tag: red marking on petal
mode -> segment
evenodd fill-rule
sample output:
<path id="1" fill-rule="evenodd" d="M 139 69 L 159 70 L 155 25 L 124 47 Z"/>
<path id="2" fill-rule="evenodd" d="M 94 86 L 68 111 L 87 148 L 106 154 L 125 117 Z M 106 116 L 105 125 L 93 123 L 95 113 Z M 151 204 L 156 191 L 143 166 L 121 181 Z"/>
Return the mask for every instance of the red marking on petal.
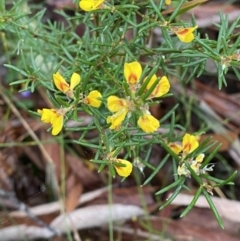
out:
<path id="1" fill-rule="evenodd" d="M 191 149 L 191 143 L 187 143 L 183 148 L 183 150 L 189 152 Z"/>
<path id="2" fill-rule="evenodd" d="M 177 34 L 182 35 L 184 35 L 188 33 L 190 31 L 187 29 L 181 29 L 183 30 L 179 30 L 178 29 Z"/>
<path id="3" fill-rule="evenodd" d="M 65 91 L 65 88 L 69 88 L 69 86 L 68 86 L 69 85 L 63 82 L 61 82 L 59 83 L 59 86 L 63 93 Z M 64 88 L 64 87 L 66 87 Z"/>
<path id="4" fill-rule="evenodd" d="M 132 73 L 129 75 L 128 82 L 131 84 L 135 84 L 138 80 L 136 74 Z"/>

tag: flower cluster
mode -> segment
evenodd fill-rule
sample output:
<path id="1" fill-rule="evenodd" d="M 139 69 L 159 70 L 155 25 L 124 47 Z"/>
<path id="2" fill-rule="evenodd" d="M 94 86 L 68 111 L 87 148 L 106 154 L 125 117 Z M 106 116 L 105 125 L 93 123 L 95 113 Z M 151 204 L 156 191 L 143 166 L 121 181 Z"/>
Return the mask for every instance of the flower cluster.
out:
<path id="1" fill-rule="evenodd" d="M 174 153 L 178 154 L 181 158 L 181 162 L 179 163 L 178 170 L 177 169 L 178 173 L 179 176 L 183 175 L 191 178 L 191 174 L 185 163 L 186 161 L 195 172 L 198 175 L 207 171 L 212 171 L 213 169 L 212 170 L 213 165 L 209 167 L 205 166 L 206 167 L 201 168 L 202 162 L 204 158 L 205 155 L 202 153 L 194 157 L 189 158 L 188 155 L 198 148 L 199 144 L 198 139 L 197 137 L 186 133 L 183 138 L 182 142 L 182 146 L 176 143 L 170 143 L 169 146 Z"/>
<path id="2" fill-rule="evenodd" d="M 52 126 L 52 135 L 57 135 L 61 131 L 63 127 L 64 119 L 65 114 L 75 108 L 73 105 L 69 105 L 69 107 L 67 108 L 53 109 L 49 109 L 45 108 L 41 110 L 38 110 L 38 112 L 41 116 L 41 120 L 45 123 L 50 123 Z M 53 74 L 53 81 L 57 89 L 61 91 L 63 93 L 70 98 L 75 100 L 76 98 L 74 94 L 74 90 L 76 86 L 80 83 L 81 79 L 80 75 L 76 73 L 73 73 L 70 80 L 70 84 L 69 85 L 61 74 L 57 72 L 56 74 Z M 82 94 L 82 98 L 78 101 L 97 108 L 100 107 L 102 101 L 101 100 L 102 95 L 99 91 L 95 90 L 92 90 L 85 98 Z"/>
<path id="3" fill-rule="evenodd" d="M 142 68 L 139 62 L 135 61 L 130 63 L 125 63 L 124 68 L 124 75 L 128 85 L 131 93 L 128 97 L 124 98 L 120 98 L 117 96 L 109 96 L 107 100 L 107 106 L 110 111 L 114 114 L 107 117 L 107 123 L 111 124 L 109 128 L 112 129 L 118 129 L 128 114 L 131 115 L 131 113 L 135 113 L 138 115 L 138 119 L 137 124 L 143 131 L 147 133 L 151 133 L 155 131 L 159 128 L 160 124 L 158 120 L 151 115 L 148 104 L 144 102 L 138 92 L 141 86 L 140 80 L 142 73 Z M 169 82 L 166 76 L 163 76 L 159 81 L 157 76 L 154 74 L 149 81 L 143 94 L 150 90 L 153 85 L 157 83 L 157 85 L 153 89 L 147 99 L 148 100 L 162 96 L 168 92 L 170 88 Z M 148 77 L 146 77 L 142 82 L 144 83 Z"/>

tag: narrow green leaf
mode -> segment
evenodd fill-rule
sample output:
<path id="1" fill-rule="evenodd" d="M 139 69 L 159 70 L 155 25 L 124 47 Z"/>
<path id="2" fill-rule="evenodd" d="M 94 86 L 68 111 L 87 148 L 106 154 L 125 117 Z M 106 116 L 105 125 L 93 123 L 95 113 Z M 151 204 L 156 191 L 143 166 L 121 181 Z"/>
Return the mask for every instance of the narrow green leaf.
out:
<path id="1" fill-rule="evenodd" d="M 224 182 L 225 182 L 225 180 L 213 177 L 208 174 L 201 174 L 200 177 L 216 183 L 218 184 Z M 234 182 L 228 181 L 230 182 L 226 183 L 226 185 L 234 185 Z"/>
<path id="2" fill-rule="evenodd" d="M 15 66 L 8 64 L 4 64 L 5 67 L 12 69 L 18 72 L 23 75 L 23 76 L 28 77 L 28 74 L 24 71 L 20 69 Z"/>
<path id="3" fill-rule="evenodd" d="M 150 0 L 150 3 L 155 11 L 155 12 L 157 15 L 161 20 L 161 21 L 165 21 L 161 13 L 160 12 L 161 8 L 159 8 L 156 6 L 154 1 L 152 0 Z"/>
<path id="4" fill-rule="evenodd" d="M 216 185 L 213 186 L 216 187 L 220 187 L 228 184 L 232 182 L 233 178 L 234 180 L 237 175 L 237 171 L 235 171 L 231 176 L 224 181 Z"/>
<path id="5" fill-rule="evenodd" d="M 192 200 L 185 210 L 184 210 L 180 216 L 181 218 L 187 215 L 189 212 L 195 205 L 198 199 L 201 194 L 202 190 L 203 187 L 201 185 L 195 194 Z"/>
<path id="6" fill-rule="evenodd" d="M 115 169 L 113 165 L 109 165 L 109 171 L 112 177 L 115 178 L 116 176 L 116 174 Z"/>
<path id="7" fill-rule="evenodd" d="M 171 204 L 171 203 L 176 197 L 179 193 L 183 187 L 183 186 L 185 179 L 183 179 L 182 182 L 179 183 L 179 185 L 173 193 L 167 200 L 159 209 L 161 210 L 170 204 Z"/>
<path id="8" fill-rule="evenodd" d="M 168 21 L 171 22 L 172 22 L 179 12 L 185 0 L 181 0 L 178 4 L 176 8 L 175 8 Z"/>
<path id="9" fill-rule="evenodd" d="M 161 123 L 168 119 L 175 111 L 179 106 L 179 104 L 176 104 L 171 110 L 166 113 L 168 114 L 166 114 L 160 119 L 160 123 Z"/>
<path id="10" fill-rule="evenodd" d="M 218 223 L 222 229 L 224 229 L 224 225 L 222 220 L 212 200 L 210 196 L 206 190 L 207 189 L 202 189 L 202 191 L 210 207 L 210 208 L 212 211 Z"/>
<path id="11" fill-rule="evenodd" d="M 88 142 L 82 141 L 73 140 L 73 142 L 82 146 L 85 146 L 91 148 L 97 148 L 95 149 L 103 148 L 99 146 Z"/>
<path id="12" fill-rule="evenodd" d="M 62 99 L 62 97 L 60 97 L 56 95 L 55 94 L 55 98 L 58 102 L 60 106 L 69 107 L 70 104 Z"/>
<path id="13" fill-rule="evenodd" d="M 157 167 L 153 173 L 152 171 L 152 173 L 143 184 L 144 185 L 148 184 L 159 171 L 163 166 L 169 158 L 170 155 L 168 155 L 170 154 L 166 155 L 162 161 L 161 161 Z"/>
<path id="14" fill-rule="evenodd" d="M 94 163 L 102 164 L 106 165 L 109 164 L 109 161 L 105 160 L 103 160 L 91 159 L 90 161 Z"/>
<path id="15" fill-rule="evenodd" d="M 107 164 L 103 163 L 99 166 L 98 170 L 98 174 L 99 173 L 103 170 L 106 165 Z M 91 160 L 92 162 L 94 161 L 92 160 Z"/>
<path id="16" fill-rule="evenodd" d="M 159 195 L 169 190 L 178 185 L 179 185 L 185 181 L 185 177 L 184 176 L 180 176 L 182 177 L 179 177 L 176 181 L 164 188 L 155 193 L 155 195 Z"/>
<path id="17" fill-rule="evenodd" d="M 211 152 L 209 156 L 208 154 L 208 157 L 204 159 L 204 162 L 203 160 L 202 166 L 206 166 L 212 159 L 216 154 L 221 146 L 222 144 L 221 143 L 212 151 Z"/>

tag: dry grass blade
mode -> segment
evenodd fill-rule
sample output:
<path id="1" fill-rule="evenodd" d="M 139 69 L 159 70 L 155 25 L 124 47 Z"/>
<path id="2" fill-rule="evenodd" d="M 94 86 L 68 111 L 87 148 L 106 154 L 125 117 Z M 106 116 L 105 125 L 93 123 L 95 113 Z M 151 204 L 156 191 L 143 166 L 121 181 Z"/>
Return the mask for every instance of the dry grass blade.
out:
<path id="1" fill-rule="evenodd" d="M 78 209 L 68 214 L 63 214 L 59 216 L 51 222 L 50 226 L 60 232 L 60 233 L 65 232 L 68 230 L 72 230 L 72 226 L 74 225 L 76 229 L 83 229 L 96 227 L 100 227 L 108 224 L 111 218 L 113 222 L 118 221 L 122 221 L 127 220 L 133 217 L 144 215 L 144 210 L 137 206 L 131 205 L 114 204 L 112 205 L 94 205 Z"/>

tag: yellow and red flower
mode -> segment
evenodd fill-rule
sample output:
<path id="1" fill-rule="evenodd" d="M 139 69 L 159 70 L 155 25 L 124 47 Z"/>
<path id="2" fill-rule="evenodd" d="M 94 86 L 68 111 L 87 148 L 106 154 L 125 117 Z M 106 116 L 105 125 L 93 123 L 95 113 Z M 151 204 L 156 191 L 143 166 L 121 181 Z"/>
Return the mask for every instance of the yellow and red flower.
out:
<path id="1" fill-rule="evenodd" d="M 143 131 L 147 133 L 151 133 L 157 130 L 160 126 L 160 125 L 159 121 L 148 112 L 146 112 L 141 116 L 140 116 L 137 122 L 139 126 Z"/>
<path id="2" fill-rule="evenodd" d="M 96 10 L 102 8 L 104 4 L 103 4 L 105 0 L 80 0 L 79 5 L 80 8 L 85 11 L 91 11 Z"/>
<path id="3" fill-rule="evenodd" d="M 124 66 L 124 75 L 127 82 L 130 86 L 139 82 L 140 78 L 142 74 L 142 68 L 139 62 L 135 61 L 130 63 L 125 63 Z"/>
<path id="4" fill-rule="evenodd" d="M 160 97 L 164 95 L 169 92 L 170 86 L 170 84 L 166 76 L 163 76 L 159 81 L 159 82 L 153 90 L 151 94 L 149 95 L 148 99 L 150 99 Z M 155 82 L 156 82 L 158 77 L 154 74 L 151 78 L 146 88 L 146 91 L 150 89 Z"/>
<path id="5" fill-rule="evenodd" d="M 181 152 L 184 157 L 193 152 L 199 145 L 198 138 L 196 136 L 186 133 L 184 136 L 182 141 L 182 145 L 176 144 L 178 143 L 170 143 L 169 146 L 172 150 L 174 152 L 177 154 L 179 154 Z"/>
<path id="6" fill-rule="evenodd" d="M 116 96 L 110 96 L 109 98 L 108 96 L 107 103 L 108 108 L 112 113 L 116 113 L 112 115 L 107 117 L 107 122 L 108 124 L 111 123 L 110 129 L 117 129 L 121 124 L 129 111 L 130 104 L 128 100 L 123 99 Z"/>
<path id="7" fill-rule="evenodd" d="M 184 28 L 182 27 L 175 29 L 177 30 L 173 29 L 174 34 L 175 33 L 176 34 L 180 41 L 185 43 L 189 43 L 193 41 L 195 37 L 193 33 L 194 31 L 198 26 L 195 26 L 193 27 Z"/>
<path id="8" fill-rule="evenodd" d="M 56 109 L 49 109 L 45 108 L 41 110 L 39 108 L 37 112 L 41 115 L 41 121 L 43 121 L 45 123 L 50 123 L 52 126 L 52 135 L 57 135 L 62 130 L 63 126 L 64 116 L 67 111 L 69 111 L 69 109 L 68 108 Z"/>
<path id="9" fill-rule="evenodd" d="M 87 104 L 93 107 L 97 107 L 96 108 L 100 107 L 100 106 L 102 102 L 101 97 L 102 99 L 102 96 L 100 92 L 96 90 L 91 91 L 88 95 L 84 100 L 85 104 Z"/>
<path id="10" fill-rule="evenodd" d="M 53 74 L 53 80 L 55 85 L 57 89 L 61 91 L 65 94 L 71 98 L 74 98 L 74 94 L 73 91 L 76 86 L 80 83 L 81 79 L 80 75 L 76 73 L 73 73 L 71 77 L 70 84 L 70 86 L 59 72 L 55 73 L 57 74 Z"/>

